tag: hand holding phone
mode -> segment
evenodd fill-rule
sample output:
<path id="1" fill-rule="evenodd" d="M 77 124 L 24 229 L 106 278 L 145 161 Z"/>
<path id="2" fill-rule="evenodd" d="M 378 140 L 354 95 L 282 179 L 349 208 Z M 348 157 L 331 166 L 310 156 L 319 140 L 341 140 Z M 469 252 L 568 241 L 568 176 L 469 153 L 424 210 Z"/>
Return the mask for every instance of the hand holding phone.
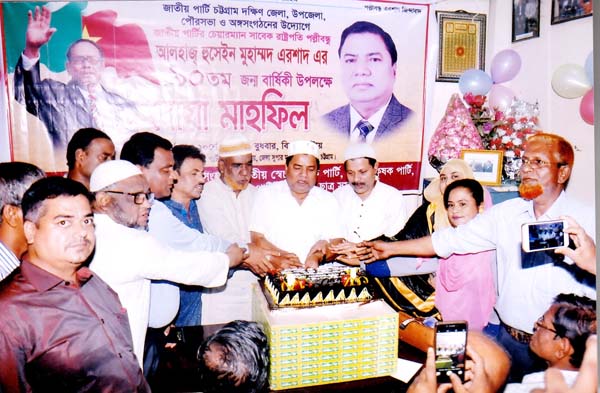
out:
<path id="1" fill-rule="evenodd" d="M 450 382 L 449 375 L 450 371 L 455 374 L 464 382 L 465 374 L 465 363 L 467 335 L 467 321 L 450 321 L 448 322 L 439 322 L 436 324 L 435 341 L 435 356 L 436 376 L 438 384 Z"/>
<path id="2" fill-rule="evenodd" d="M 522 225 L 522 247 L 525 252 L 530 252 L 541 251 L 569 246 L 569 235 L 565 230 L 568 226 L 567 220 L 559 219 L 559 220 L 545 221 L 526 223 Z"/>

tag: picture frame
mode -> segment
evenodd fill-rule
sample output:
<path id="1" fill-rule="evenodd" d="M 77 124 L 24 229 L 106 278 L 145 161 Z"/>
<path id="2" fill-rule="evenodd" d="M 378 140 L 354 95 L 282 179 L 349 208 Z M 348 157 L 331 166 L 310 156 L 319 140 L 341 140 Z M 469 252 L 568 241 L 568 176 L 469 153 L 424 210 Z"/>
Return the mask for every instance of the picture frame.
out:
<path id="1" fill-rule="evenodd" d="M 588 17 L 593 15 L 593 0 L 571 0 L 567 1 L 557 0 L 552 0 L 551 21 L 551 25 L 562 23 L 577 19 Z"/>
<path id="2" fill-rule="evenodd" d="M 436 76 L 436 82 L 457 82 L 465 70 L 472 69 L 485 70 L 486 21 L 488 17 L 484 14 L 469 13 L 462 11 L 436 11 L 439 28 L 439 52 Z"/>
<path id="3" fill-rule="evenodd" d="M 460 158 L 466 161 L 473 171 L 474 178 L 483 185 L 496 186 L 501 184 L 502 177 L 503 151 L 497 150 L 468 150 L 461 150 Z"/>
<path id="4" fill-rule="evenodd" d="M 540 0 L 513 0 L 512 29 L 512 42 L 516 42 L 539 37 L 540 31 Z"/>

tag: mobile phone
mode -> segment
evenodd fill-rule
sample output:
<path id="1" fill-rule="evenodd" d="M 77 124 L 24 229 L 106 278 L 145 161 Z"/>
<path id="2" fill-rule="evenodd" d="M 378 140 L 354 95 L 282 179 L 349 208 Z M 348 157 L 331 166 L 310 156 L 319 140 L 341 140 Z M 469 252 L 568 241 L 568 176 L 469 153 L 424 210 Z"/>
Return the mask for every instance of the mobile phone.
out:
<path id="1" fill-rule="evenodd" d="M 436 375 L 438 384 L 443 383 L 450 382 L 449 376 L 449 372 L 454 372 L 464 383 L 467 334 L 468 326 L 466 321 L 450 321 L 446 322 L 439 322 L 436 324 L 435 337 L 435 355 Z"/>
<path id="2" fill-rule="evenodd" d="M 569 246 L 569 234 L 564 230 L 568 225 L 567 220 L 560 220 L 545 221 L 528 223 L 522 224 L 522 247 L 525 252 L 533 252 L 559 248 Z"/>

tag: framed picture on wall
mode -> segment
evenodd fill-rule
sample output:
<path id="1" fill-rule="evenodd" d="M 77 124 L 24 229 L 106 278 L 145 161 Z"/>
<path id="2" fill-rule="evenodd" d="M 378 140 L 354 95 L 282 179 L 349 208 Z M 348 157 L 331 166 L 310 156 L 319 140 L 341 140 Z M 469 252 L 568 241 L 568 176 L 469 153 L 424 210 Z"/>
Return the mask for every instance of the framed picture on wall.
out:
<path id="1" fill-rule="evenodd" d="M 592 16 L 593 12 L 593 0 L 552 0 L 551 24 L 557 24 L 585 17 Z"/>
<path id="2" fill-rule="evenodd" d="M 512 31 L 512 42 L 516 42 L 532 38 L 539 37 L 540 17 L 540 0 L 513 0 Z"/>
<path id="3" fill-rule="evenodd" d="M 454 12 L 444 11 L 436 11 L 436 15 L 439 27 L 439 52 L 437 68 L 436 81 L 445 82 L 457 82 L 464 71 L 475 68 L 476 69 L 484 70 L 485 64 L 486 14 L 480 14 L 468 13 L 465 11 L 458 11 Z"/>
<path id="4" fill-rule="evenodd" d="M 498 150 L 462 150 L 460 158 L 466 161 L 472 169 L 475 179 L 484 185 L 501 185 L 502 175 L 503 152 Z"/>

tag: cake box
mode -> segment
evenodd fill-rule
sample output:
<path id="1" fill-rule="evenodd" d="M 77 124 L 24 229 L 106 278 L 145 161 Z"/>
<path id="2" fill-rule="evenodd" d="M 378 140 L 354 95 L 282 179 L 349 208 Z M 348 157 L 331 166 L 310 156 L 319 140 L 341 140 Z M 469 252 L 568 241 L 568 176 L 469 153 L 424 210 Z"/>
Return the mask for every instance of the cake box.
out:
<path id="1" fill-rule="evenodd" d="M 261 324 L 269 340 L 270 350 L 270 367 L 269 380 L 271 390 L 278 390 L 371 378 L 390 375 L 394 371 L 398 355 L 398 314 L 381 299 L 365 303 L 340 304 L 296 309 L 292 308 L 270 309 L 263 290 L 256 284 L 253 289 L 253 319 Z"/>

